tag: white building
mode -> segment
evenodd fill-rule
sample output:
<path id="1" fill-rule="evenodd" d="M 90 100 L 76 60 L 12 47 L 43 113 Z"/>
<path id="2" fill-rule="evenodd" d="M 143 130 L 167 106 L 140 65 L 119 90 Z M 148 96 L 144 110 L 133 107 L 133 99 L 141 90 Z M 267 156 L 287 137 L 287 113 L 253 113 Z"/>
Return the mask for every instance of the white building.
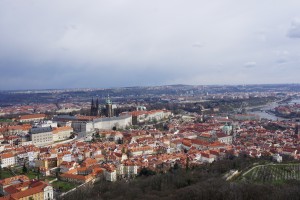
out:
<path id="1" fill-rule="evenodd" d="M 279 163 L 283 162 L 282 161 L 282 156 L 281 156 L 278 154 L 274 154 L 273 156 L 273 160 L 274 160 Z"/>
<path id="2" fill-rule="evenodd" d="M 72 127 L 75 132 L 89 132 L 94 130 L 93 124 L 92 122 L 82 121 L 73 121 L 72 123 Z"/>
<path id="3" fill-rule="evenodd" d="M 216 133 L 216 135 L 218 139 L 219 142 L 227 144 L 232 144 L 233 137 L 230 135 L 225 135 L 227 134 L 220 132 L 222 133 Z"/>
<path id="4" fill-rule="evenodd" d="M 53 127 L 51 128 L 57 127 L 57 122 L 54 122 L 50 120 L 46 120 L 48 121 L 44 121 L 38 124 L 37 123 L 37 127 Z"/>
<path id="5" fill-rule="evenodd" d="M 30 131 L 30 136 L 33 144 L 37 146 L 43 146 L 48 145 L 53 143 L 53 137 L 52 128 L 50 127 L 46 127 L 42 128 L 32 128 Z"/>
<path id="6" fill-rule="evenodd" d="M 108 166 L 110 167 L 105 167 L 104 175 L 106 180 L 112 182 L 116 181 L 117 179 L 117 173 L 115 167 L 114 167 Z"/>
<path id="7" fill-rule="evenodd" d="M 110 130 L 114 128 L 119 129 L 123 129 L 127 127 L 132 125 L 132 116 L 130 115 L 125 115 L 123 116 L 116 117 L 104 118 L 98 118 L 93 120 L 94 129 L 95 128 L 96 128 L 100 130 Z"/>
<path id="8" fill-rule="evenodd" d="M 68 126 L 64 127 L 59 127 L 55 128 L 52 130 L 53 134 L 53 141 L 57 141 L 66 140 L 70 138 L 72 131 L 73 133 L 73 128 L 71 127 L 67 127 Z"/>
<path id="9" fill-rule="evenodd" d="M 203 153 L 201 153 L 201 161 L 204 162 L 212 163 L 215 159 L 214 158 L 211 154 Z"/>
<path id="10" fill-rule="evenodd" d="M 53 187 L 51 185 L 47 185 L 44 189 L 44 200 L 50 200 L 54 199 L 53 194 Z"/>
<path id="11" fill-rule="evenodd" d="M 0 156 L 1 158 L 1 166 L 2 168 L 7 167 L 14 166 L 16 164 L 16 160 L 14 155 L 11 153 L 5 153 Z"/>

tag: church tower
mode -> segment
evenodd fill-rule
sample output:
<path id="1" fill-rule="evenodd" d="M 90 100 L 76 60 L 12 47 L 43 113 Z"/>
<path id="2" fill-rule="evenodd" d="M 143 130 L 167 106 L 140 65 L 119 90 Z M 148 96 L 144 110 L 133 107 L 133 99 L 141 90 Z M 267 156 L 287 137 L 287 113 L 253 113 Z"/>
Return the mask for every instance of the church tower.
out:
<path id="1" fill-rule="evenodd" d="M 90 113 L 91 116 L 98 116 L 99 112 L 99 103 L 98 98 L 95 103 L 93 99 L 92 98 Z"/>
<path id="2" fill-rule="evenodd" d="M 112 100 L 111 102 L 111 100 L 108 95 L 108 98 L 106 100 L 106 116 L 109 117 L 113 117 Z"/>
<path id="3" fill-rule="evenodd" d="M 95 109 L 96 109 L 96 114 L 98 117 L 99 113 L 99 101 L 97 97 Z"/>

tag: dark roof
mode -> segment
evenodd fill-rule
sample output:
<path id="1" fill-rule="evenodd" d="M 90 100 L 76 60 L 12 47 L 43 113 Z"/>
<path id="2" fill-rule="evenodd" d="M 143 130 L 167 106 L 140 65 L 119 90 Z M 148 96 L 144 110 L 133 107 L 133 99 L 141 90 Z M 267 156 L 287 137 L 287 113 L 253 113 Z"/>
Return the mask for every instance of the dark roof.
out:
<path id="1" fill-rule="evenodd" d="M 39 127 L 37 128 L 32 128 L 30 131 L 31 134 L 35 134 L 48 132 L 52 132 L 52 128 L 50 127 Z"/>

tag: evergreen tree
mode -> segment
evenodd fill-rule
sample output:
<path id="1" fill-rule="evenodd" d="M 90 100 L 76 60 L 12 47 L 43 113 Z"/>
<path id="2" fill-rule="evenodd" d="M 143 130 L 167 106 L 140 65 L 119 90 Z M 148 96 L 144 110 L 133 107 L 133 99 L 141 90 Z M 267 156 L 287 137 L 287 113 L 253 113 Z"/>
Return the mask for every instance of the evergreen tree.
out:
<path id="1" fill-rule="evenodd" d="M 28 171 L 27 166 L 26 168 L 25 162 L 24 162 L 22 170 L 23 174 L 26 174 Z"/>
<path id="2" fill-rule="evenodd" d="M 186 164 L 186 171 L 190 170 L 189 169 L 189 157 L 187 155 Z"/>
<path id="3" fill-rule="evenodd" d="M 117 143 L 119 144 L 123 144 L 123 140 L 120 138 L 119 137 Z"/>
<path id="4" fill-rule="evenodd" d="M 40 168 L 38 166 L 37 175 L 37 179 L 40 180 Z"/>
<path id="5" fill-rule="evenodd" d="M 2 160 L 0 160 L 0 179 L 2 179 Z"/>

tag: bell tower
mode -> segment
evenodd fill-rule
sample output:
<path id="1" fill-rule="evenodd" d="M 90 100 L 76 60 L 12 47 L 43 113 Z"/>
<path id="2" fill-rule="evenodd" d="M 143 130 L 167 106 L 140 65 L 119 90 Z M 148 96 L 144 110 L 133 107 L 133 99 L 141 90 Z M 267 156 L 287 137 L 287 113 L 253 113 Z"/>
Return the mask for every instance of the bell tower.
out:
<path id="1" fill-rule="evenodd" d="M 113 117 L 112 100 L 111 102 L 111 99 L 109 98 L 109 94 L 106 100 L 106 116 L 109 117 Z"/>

